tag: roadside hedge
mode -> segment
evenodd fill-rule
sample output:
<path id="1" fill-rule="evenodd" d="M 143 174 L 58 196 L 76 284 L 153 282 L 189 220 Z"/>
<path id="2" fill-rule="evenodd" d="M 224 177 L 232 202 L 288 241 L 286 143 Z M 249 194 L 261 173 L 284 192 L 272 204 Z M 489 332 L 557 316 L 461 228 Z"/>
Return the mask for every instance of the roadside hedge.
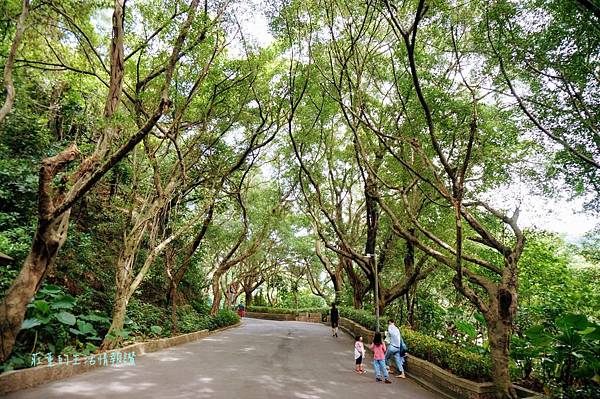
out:
<path id="1" fill-rule="evenodd" d="M 212 331 L 219 328 L 235 324 L 239 321 L 239 316 L 234 312 L 230 310 L 221 310 L 214 316 L 198 314 L 189 304 L 178 308 L 178 328 L 181 333 L 187 333 L 207 329 Z"/>
<path id="2" fill-rule="evenodd" d="M 211 322 L 208 330 L 213 330 L 238 323 L 240 319 L 237 313 L 233 311 L 229 310 L 220 310 L 216 315 L 211 317 Z"/>
<path id="3" fill-rule="evenodd" d="M 445 342 L 402 326 L 401 330 L 403 337 L 409 348 L 409 355 L 413 355 L 436 365 L 455 374 L 460 377 L 475 381 L 490 381 L 492 377 L 491 362 L 488 356 L 468 351 L 453 344 Z M 376 331 L 376 320 L 375 316 L 366 311 L 347 307 L 339 307 L 340 317 L 345 317 L 372 331 Z M 292 309 L 271 308 L 267 307 L 250 306 L 247 310 L 253 312 L 269 313 L 292 314 L 307 312 L 328 314 L 329 308 L 300 309 L 296 310 Z M 381 318 L 380 326 L 386 327 L 386 318 Z"/>

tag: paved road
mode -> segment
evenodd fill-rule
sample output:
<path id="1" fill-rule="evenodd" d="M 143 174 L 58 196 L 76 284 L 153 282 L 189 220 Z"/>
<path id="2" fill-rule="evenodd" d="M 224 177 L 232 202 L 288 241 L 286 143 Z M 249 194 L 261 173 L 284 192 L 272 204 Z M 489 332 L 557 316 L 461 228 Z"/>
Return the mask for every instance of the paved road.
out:
<path id="1" fill-rule="evenodd" d="M 328 327 L 318 324 L 244 319 L 240 327 L 228 330 L 197 341 L 142 356 L 136 359 L 136 366 L 103 368 L 66 379 L 8 395 L 6 399 L 53 398 L 67 399 L 78 398 L 128 398 L 195 398 L 260 399 L 267 398 L 332 399 L 370 398 L 387 399 L 440 399 L 437 395 L 426 390 L 410 380 L 393 379 L 393 384 L 376 383 L 371 364 L 372 356 L 367 355 L 367 374 L 361 375 L 353 373 L 353 339 L 345 334 L 336 339 L 330 336 Z"/>

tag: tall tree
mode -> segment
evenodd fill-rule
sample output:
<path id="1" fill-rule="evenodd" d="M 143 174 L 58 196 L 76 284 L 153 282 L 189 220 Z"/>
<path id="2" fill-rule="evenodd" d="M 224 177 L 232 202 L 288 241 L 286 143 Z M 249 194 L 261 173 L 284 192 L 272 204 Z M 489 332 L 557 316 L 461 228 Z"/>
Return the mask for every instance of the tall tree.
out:
<path id="1" fill-rule="evenodd" d="M 170 104 L 169 96 L 175 69 L 181 59 L 184 45 L 192 24 L 196 18 L 196 11 L 199 1 L 193 0 L 187 9 L 186 17 L 181 24 L 173 42 L 172 51 L 154 77 L 162 77 L 162 81 L 156 86 L 156 98 L 135 100 L 136 107 L 144 110 L 144 120 L 129 138 L 121 138 L 122 127 L 116 114 L 123 91 L 124 75 L 124 59 L 124 35 L 125 1 L 115 0 L 113 15 L 112 43 L 110 49 L 110 71 L 105 65 L 101 58 L 96 58 L 110 78 L 106 84 L 108 91 L 104 113 L 105 125 L 95 143 L 94 151 L 85 158 L 74 171 L 62 173 L 81 154 L 75 142 L 56 155 L 45 159 L 41 165 L 39 176 L 38 221 L 30 251 L 18 275 L 0 304 L 1 347 L 0 362 L 4 361 L 10 354 L 24 317 L 29 300 L 36 293 L 67 237 L 70 211 L 75 203 L 88 193 L 103 176 L 130 152 L 155 126 Z M 59 6 L 50 3 L 49 8 L 60 18 L 64 18 L 66 26 L 77 26 L 76 18 Z M 82 71 L 66 63 L 65 57 L 54 51 L 56 62 L 52 63 L 38 60 L 28 60 L 29 64 L 43 64 L 58 65 L 70 70 Z M 84 29 L 79 28 L 78 35 L 86 47 L 84 51 L 98 55 L 98 51 L 92 44 Z M 95 73 L 89 72 L 103 82 L 103 78 Z M 129 93 L 126 97 L 134 99 Z M 114 150 L 112 144 L 118 144 Z M 145 111 L 150 106 L 152 111 Z"/>

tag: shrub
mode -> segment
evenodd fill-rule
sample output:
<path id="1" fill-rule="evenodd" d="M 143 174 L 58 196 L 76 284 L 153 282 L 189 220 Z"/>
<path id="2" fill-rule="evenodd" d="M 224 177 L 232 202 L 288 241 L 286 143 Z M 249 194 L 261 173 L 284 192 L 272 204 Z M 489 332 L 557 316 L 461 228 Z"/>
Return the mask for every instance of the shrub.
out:
<path id="1" fill-rule="evenodd" d="M 184 305 L 177 308 L 178 321 L 177 319 L 178 330 L 182 333 L 186 333 L 193 332 L 206 329 L 211 329 L 212 323 L 211 317 L 207 315 L 203 315 L 199 313 L 190 305 Z"/>
<path id="2" fill-rule="evenodd" d="M 231 325 L 238 323 L 240 320 L 239 316 L 234 312 L 230 310 L 220 310 L 217 315 L 216 315 L 211 318 L 211 324 L 210 329 L 212 330 Z"/>
<path id="3" fill-rule="evenodd" d="M 362 326 L 367 328 L 372 331 L 376 330 L 376 320 L 375 316 L 366 311 L 352 308 L 348 307 L 339 307 L 339 313 L 341 317 L 344 317 L 354 321 Z"/>
<path id="4" fill-rule="evenodd" d="M 150 328 L 152 326 L 170 326 L 170 319 L 169 312 L 166 308 L 159 307 L 153 304 L 142 302 L 139 298 L 133 297 L 130 301 L 127 308 L 127 319 L 126 317 L 124 328 L 132 332 L 137 335 L 149 335 L 153 333 Z"/>
<path id="5" fill-rule="evenodd" d="M 437 365 L 452 372 L 461 377 L 478 381 L 491 379 L 491 363 L 488 357 L 480 354 L 470 352 L 450 343 L 444 342 L 437 339 L 406 328 L 402 327 L 402 334 L 409 347 L 409 352 L 414 355 Z"/>
<path id="6" fill-rule="evenodd" d="M 206 329 L 213 330 L 223 327 L 235 324 L 239 322 L 239 316 L 234 312 L 230 310 L 220 310 L 217 315 L 213 316 L 198 313 L 191 305 L 186 305 L 178 308 L 178 328 L 181 333 L 186 333 L 198 331 Z"/>

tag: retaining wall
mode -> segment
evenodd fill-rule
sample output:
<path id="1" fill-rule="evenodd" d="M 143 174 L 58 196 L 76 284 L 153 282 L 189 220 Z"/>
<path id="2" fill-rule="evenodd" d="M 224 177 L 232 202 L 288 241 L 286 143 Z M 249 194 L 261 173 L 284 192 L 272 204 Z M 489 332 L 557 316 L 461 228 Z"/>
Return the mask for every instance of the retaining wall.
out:
<path id="1" fill-rule="evenodd" d="M 297 315 L 289 313 L 290 314 L 282 313 L 270 313 L 250 312 L 246 312 L 246 317 L 261 319 L 273 320 L 284 321 L 296 321 L 322 323 L 322 313 L 300 313 Z"/>

